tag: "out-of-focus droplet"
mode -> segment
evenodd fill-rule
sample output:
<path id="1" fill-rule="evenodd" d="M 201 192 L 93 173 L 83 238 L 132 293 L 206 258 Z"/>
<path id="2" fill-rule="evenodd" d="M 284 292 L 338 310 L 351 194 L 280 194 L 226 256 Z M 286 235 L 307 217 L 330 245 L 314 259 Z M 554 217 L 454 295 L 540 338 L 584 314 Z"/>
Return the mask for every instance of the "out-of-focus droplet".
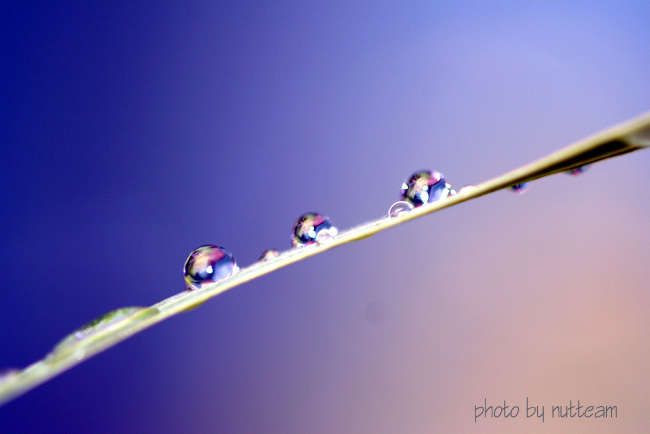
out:
<path id="1" fill-rule="evenodd" d="M 579 175 L 587 171 L 591 166 L 590 164 L 589 164 L 574 168 L 565 172 L 566 173 L 570 175 L 575 176 Z"/>
<path id="2" fill-rule="evenodd" d="M 528 188 L 528 182 L 524 182 L 524 183 L 514 185 L 509 188 L 515 193 L 522 194 L 526 192 Z"/>
<path id="3" fill-rule="evenodd" d="M 278 257 L 280 253 L 278 250 L 274 249 L 266 249 L 261 255 L 259 259 L 259 261 L 266 262 Z"/>
<path id="4" fill-rule="evenodd" d="M 317 213 L 305 213 L 296 222 L 293 227 L 291 238 L 292 246 L 298 247 L 316 243 L 321 244 L 325 243 L 338 234 L 338 229 L 332 225 L 329 219 Z"/>
<path id="5" fill-rule="evenodd" d="M 158 313 L 158 309 L 154 308 L 138 307 L 124 307 L 107 313 L 89 322 L 71 333 L 60 341 L 53 349 L 49 356 L 52 357 L 67 349 L 74 348 L 84 340 L 104 330 L 117 326 L 117 324 L 127 319 L 132 320 L 139 320 Z M 73 357 L 77 358 L 79 349 L 76 349 Z M 86 352 L 80 357 L 83 358 Z"/>
<path id="6" fill-rule="evenodd" d="M 444 175 L 436 171 L 422 170 L 415 173 L 402 184 L 401 195 L 402 199 L 412 204 L 416 207 L 442 199 L 450 195 L 451 187 L 446 181 Z"/>
<path id="7" fill-rule="evenodd" d="M 239 269 L 233 256 L 227 249 L 214 245 L 205 245 L 196 249 L 190 254 L 185 263 L 183 272 L 188 289 L 196 289 L 201 287 L 218 281 L 237 273 Z"/>
<path id="8" fill-rule="evenodd" d="M 388 211 L 388 217 L 396 217 L 400 215 L 403 215 L 411 211 L 415 207 L 411 203 L 404 201 L 398 201 L 391 205 Z"/>

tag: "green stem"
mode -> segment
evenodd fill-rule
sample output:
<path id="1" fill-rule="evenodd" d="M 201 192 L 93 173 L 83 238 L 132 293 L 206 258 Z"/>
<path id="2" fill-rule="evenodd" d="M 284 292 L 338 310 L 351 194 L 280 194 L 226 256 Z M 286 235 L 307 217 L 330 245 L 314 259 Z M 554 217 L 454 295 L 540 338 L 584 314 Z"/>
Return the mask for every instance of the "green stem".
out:
<path id="1" fill-rule="evenodd" d="M 379 232 L 460 203 L 519 184 L 627 153 L 650 146 L 650 112 L 636 118 L 603 131 L 539 160 L 460 192 L 456 195 L 418 208 L 393 218 L 385 217 L 356 227 L 341 233 L 322 245 L 312 245 L 283 252 L 277 257 L 265 262 L 257 262 L 226 279 L 193 291 L 185 291 L 155 304 L 149 308 L 130 308 L 114 311 L 89 324 L 63 340 L 43 359 L 21 370 L 8 373 L 0 378 L 0 406 L 50 379 L 139 332 L 177 314 L 194 308 L 225 291 L 299 261 L 347 243 L 367 238 Z"/>

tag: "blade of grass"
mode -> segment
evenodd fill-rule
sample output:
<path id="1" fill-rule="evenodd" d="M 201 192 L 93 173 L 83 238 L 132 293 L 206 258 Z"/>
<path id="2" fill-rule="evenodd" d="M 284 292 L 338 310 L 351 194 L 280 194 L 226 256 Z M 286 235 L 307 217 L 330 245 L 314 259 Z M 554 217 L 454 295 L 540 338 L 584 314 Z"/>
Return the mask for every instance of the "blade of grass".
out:
<path id="1" fill-rule="evenodd" d="M 0 406 L 93 356 L 139 332 L 181 312 L 189 310 L 230 289 L 283 267 L 347 243 L 364 239 L 379 232 L 451 206 L 512 186 L 627 153 L 650 146 L 650 112 L 598 133 L 539 160 L 477 185 L 473 189 L 463 190 L 456 195 L 418 208 L 394 218 L 383 218 L 363 224 L 341 233 L 322 245 L 312 245 L 283 252 L 277 257 L 267 262 L 257 262 L 243 269 L 237 274 L 221 281 L 197 290 L 182 292 L 155 304 L 149 308 L 134 309 L 131 313 L 109 321 L 104 321 L 112 312 L 82 328 L 78 333 L 79 339 L 75 339 L 75 333 L 65 338 L 44 358 L 19 371 L 11 371 L 0 378 Z M 95 324 L 100 326 L 88 331 L 88 327 Z"/>

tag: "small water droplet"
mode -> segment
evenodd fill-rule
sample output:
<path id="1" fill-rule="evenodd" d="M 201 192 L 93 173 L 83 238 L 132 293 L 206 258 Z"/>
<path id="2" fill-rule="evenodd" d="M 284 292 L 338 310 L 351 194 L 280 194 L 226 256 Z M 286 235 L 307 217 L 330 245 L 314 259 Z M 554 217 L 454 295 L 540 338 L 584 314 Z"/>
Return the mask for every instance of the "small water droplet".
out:
<path id="1" fill-rule="evenodd" d="M 218 281 L 228 277 L 238 272 L 239 268 L 232 254 L 225 248 L 213 245 L 205 245 L 196 249 L 190 254 L 185 263 L 183 271 L 187 287 L 187 289 L 196 289 L 201 287 Z"/>
<path id="2" fill-rule="evenodd" d="M 260 261 L 264 262 L 269 261 L 278 257 L 280 253 L 278 250 L 274 249 L 266 249 L 261 255 L 259 259 L 259 261 Z"/>
<path id="3" fill-rule="evenodd" d="M 291 238 L 292 246 L 297 247 L 316 243 L 323 244 L 338 234 L 338 229 L 332 225 L 328 218 L 316 213 L 305 213 L 296 222 L 293 227 Z"/>
<path id="4" fill-rule="evenodd" d="M 570 175 L 575 176 L 579 175 L 587 171 L 591 166 L 590 164 L 589 164 L 574 168 L 570 170 L 565 171 L 565 173 Z"/>
<path id="5" fill-rule="evenodd" d="M 72 348 L 80 342 L 106 328 L 111 327 L 128 317 L 136 316 L 144 318 L 159 312 L 156 308 L 134 307 L 125 307 L 107 313 L 91 321 L 74 331 L 64 338 L 55 346 L 50 354 L 55 354 L 67 348 Z"/>
<path id="6" fill-rule="evenodd" d="M 404 201 L 398 201 L 391 205 L 388 211 L 388 217 L 396 217 L 400 215 L 404 215 L 412 210 L 415 207 L 411 203 Z"/>
<path id="7" fill-rule="evenodd" d="M 401 196 L 403 200 L 412 204 L 416 207 L 443 199 L 449 196 L 451 191 L 451 187 L 446 181 L 444 175 L 435 171 L 423 170 L 413 173 L 402 185 Z"/>
<path id="8" fill-rule="evenodd" d="M 522 194 L 526 192 L 528 188 L 528 182 L 524 182 L 524 183 L 514 185 L 509 188 L 515 193 Z"/>
<path id="9" fill-rule="evenodd" d="M 316 235 L 316 242 L 319 244 L 324 244 L 328 242 L 334 238 L 338 233 L 338 229 L 336 227 L 332 227 L 329 229 L 317 231 L 319 232 Z"/>
<path id="10" fill-rule="evenodd" d="M 81 360 L 85 357 L 85 352 L 83 349 L 79 349 L 74 351 L 73 356 L 76 360 L 80 361 Z"/>
<path id="11" fill-rule="evenodd" d="M 478 187 L 474 186 L 476 185 L 466 185 L 462 187 L 459 191 L 459 194 L 467 193 L 473 191 L 477 189 Z"/>

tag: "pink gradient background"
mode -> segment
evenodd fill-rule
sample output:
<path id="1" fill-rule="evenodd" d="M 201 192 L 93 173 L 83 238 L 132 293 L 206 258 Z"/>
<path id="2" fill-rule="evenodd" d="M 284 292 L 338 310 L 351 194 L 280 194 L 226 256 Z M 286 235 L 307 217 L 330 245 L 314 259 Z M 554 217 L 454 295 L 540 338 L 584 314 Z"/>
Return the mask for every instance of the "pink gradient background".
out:
<path id="1" fill-rule="evenodd" d="M 418 168 L 441 170 L 455 188 L 489 179 L 650 109 L 650 4 L 646 2 L 446 2 L 266 3 L 40 4 L 2 2 L 2 72 L 0 272 L 0 367 L 24 366 L 43 356 L 60 337 L 92 318 L 123 305 L 149 305 L 182 290 L 181 264 L 193 248 L 210 242 L 226 246 L 245 267 L 269 247 L 287 249 L 293 220 L 306 211 L 325 212 L 341 230 L 382 216 L 397 197 L 401 181 Z M 524 196 L 500 191 L 291 266 L 243 286 L 141 334 L 74 369 L 0 409 L 0 432 L 461 433 L 638 433 L 650 431 L 650 151 L 641 151 L 595 165 L 582 176 L 559 175 L 534 182 Z M 526 398 L 547 408 L 545 423 L 524 417 L 474 420 L 474 405 L 525 405 Z M 579 400 L 585 405 L 617 405 L 618 419 L 551 419 L 549 407 Z"/>

